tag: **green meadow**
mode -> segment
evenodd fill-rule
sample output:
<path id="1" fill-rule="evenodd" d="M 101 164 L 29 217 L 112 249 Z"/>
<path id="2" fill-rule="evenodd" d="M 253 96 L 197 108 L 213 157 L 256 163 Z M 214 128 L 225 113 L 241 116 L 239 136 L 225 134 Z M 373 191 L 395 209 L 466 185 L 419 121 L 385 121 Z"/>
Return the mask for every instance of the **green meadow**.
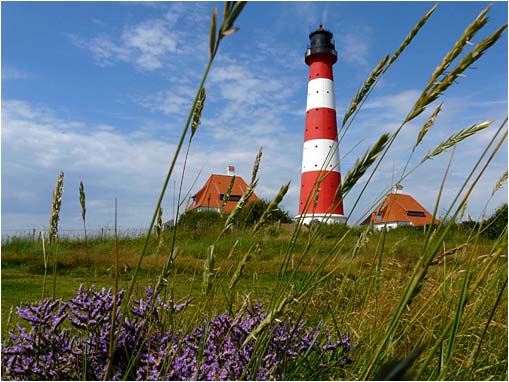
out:
<path id="1" fill-rule="evenodd" d="M 343 226 L 320 226 L 304 230 L 298 237 L 285 275 L 279 274 L 288 243 L 292 240 L 293 224 L 273 225 L 266 226 L 254 240 L 249 229 L 238 229 L 228 233 L 215 243 L 214 292 L 204 297 L 201 291 L 203 269 L 210 243 L 215 241 L 222 227 L 218 225 L 210 227 L 205 231 L 189 228 L 178 231 L 175 244 L 177 254 L 170 283 L 172 296 L 178 301 L 191 297 L 192 302 L 186 313 L 191 317 L 205 297 L 212 312 L 221 313 L 231 308 L 227 287 L 239 262 L 255 240 L 257 249 L 248 261 L 236 286 L 233 305 L 236 309 L 247 299 L 269 305 L 276 288 L 281 288 L 281 281 L 291 281 L 295 289 L 303 288 L 309 280 L 315 280 L 312 291 L 290 308 L 312 322 L 322 321 L 349 331 L 358 347 L 353 352 L 354 364 L 349 370 L 348 379 L 360 379 L 368 359 L 387 328 L 421 254 L 426 235 L 422 227 L 405 227 L 385 232 L 377 232 L 364 225 L 351 230 Z M 427 345 L 418 360 L 431 356 L 431 361 L 422 372 L 421 378 L 438 378 L 444 350 L 452 345 L 453 353 L 447 365 L 446 379 L 505 379 L 507 371 L 507 303 L 506 294 L 507 272 L 507 250 L 494 254 L 498 241 L 481 236 L 473 242 L 471 228 L 456 224 L 441 241 L 441 248 L 414 298 L 406 306 L 384 358 L 388 360 L 401 360 L 411 354 L 418 345 Z M 88 241 L 60 238 L 56 283 L 56 297 L 65 300 L 73 298 L 79 285 L 111 288 L 114 280 L 113 264 L 117 246 L 113 238 L 92 238 Z M 44 280 L 44 263 L 41 241 L 13 237 L 2 244 L 2 336 L 18 321 L 15 314 L 10 317 L 11 307 L 41 300 Z M 153 240 L 139 270 L 135 295 L 141 295 L 169 258 L 168 249 L 173 237 L 173 231 L 162 231 L 162 247 Z M 119 237 L 118 242 L 119 288 L 127 289 L 139 253 L 143 246 L 143 238 Z M 433 355 L 432 348 L 450 320 L 457 318 L 467 273 L 471 292 L 461 312 L 461 323 L 453 338 L 446 337 Z M 46 279 L 46 295 L 52 291 L 52 274 Z M 474 289 L 476 279 L 482 283 Z M 504 298 L 496 300 L 502 291 Z"/>

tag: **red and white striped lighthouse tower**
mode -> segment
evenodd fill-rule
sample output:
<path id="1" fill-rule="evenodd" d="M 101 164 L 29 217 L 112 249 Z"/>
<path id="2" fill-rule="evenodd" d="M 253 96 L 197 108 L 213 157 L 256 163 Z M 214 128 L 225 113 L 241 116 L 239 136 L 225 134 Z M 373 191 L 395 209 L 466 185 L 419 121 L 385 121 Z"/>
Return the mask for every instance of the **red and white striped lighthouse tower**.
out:
<path id="1" fill-rule="evenodd" d="M 331 32 L 327 31 L 321 26 L 309 35 L 310 43 L 305 56 L 305 61 L 309 66 L 309 76 L 306 115 L 306 121 L 303 153 L 299 213 L 298 218 L 302 218 L 305 225 L 314 220 L 332 223 L 343 223 L 347 220 L 344 214 L 341 194 L 336 197 L 336 192 L 341 183 L 337 135 L 337 128 L 332 66 L 337 60 L 337 54 Z"/>

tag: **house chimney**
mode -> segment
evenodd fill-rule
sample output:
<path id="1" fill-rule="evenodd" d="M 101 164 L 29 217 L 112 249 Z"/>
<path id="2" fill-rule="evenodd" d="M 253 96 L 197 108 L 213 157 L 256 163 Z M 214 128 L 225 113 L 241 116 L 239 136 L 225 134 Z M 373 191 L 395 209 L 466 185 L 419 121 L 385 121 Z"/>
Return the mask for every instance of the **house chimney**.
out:
<path id="1" fill-rule="evenodd" d="M 232 176 L 235 175 L 235 167 L 232 165 L 228 165 L 227 168 L 227 174 L 228 176 Z"/>

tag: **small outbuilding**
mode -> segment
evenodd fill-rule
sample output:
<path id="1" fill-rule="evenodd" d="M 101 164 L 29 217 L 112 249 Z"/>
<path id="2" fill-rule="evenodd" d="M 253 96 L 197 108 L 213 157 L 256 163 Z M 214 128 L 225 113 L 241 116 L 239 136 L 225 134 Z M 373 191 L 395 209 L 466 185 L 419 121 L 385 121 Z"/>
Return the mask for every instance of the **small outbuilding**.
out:
<path id="1" fill-rule="evenodd" d="M 186 211 L 194 210 L 199 211 L 206 211 L 208 210 L 227 213 L 231 212 L 235 208 L 243 193 L 247 190 L 248 186 L 241 176 L 236 176 L 227 202 L 222 211 L 221 210 L 223 203 L 224 197 L 232 180 L 233 175 L 226 175 L 212 174 L 202 188 L 197 193 L 192 196 L 192 202 L 186 209 Z M 255 201 L 259 198 L 253 193 L 249 198 L 247 202 Z"/>
<path id="2" fill-rule="evenodd" d="M 374 210 L 362 224 L 372 224 L 378 230 L 395 228 L 402 226 L 421 226 L 441 223 L 438 219 L 433 220 L 431 214 L 418 202 L 410 195 L 395 193 L 389 193 L 382 203 Z"/>

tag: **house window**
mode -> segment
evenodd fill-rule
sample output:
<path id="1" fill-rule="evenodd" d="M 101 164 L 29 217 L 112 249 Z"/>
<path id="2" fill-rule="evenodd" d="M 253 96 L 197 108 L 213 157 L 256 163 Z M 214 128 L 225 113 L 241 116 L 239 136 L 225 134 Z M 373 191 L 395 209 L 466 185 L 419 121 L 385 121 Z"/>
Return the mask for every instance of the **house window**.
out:
<path id="1" fill-rule="evenodd" d="M 241 195 L 230 195 L 228 201 L 239 201 L 241 199 Z M 220 194 L 219 197 L 220 200 L 223 200 L 224 198 L 224 194 Z"/>
<path id="2" fill-rule="evenodd" d="M 382 219 L 383 215 L 382 212 L 378 212 L 376 215 L 376 219 Z"/>
<path id="3" fill-rule="evenodd" d="M 407 216 L 416 217 L 425 217 L 425 213 L 421 211 L 407 211 Z"/>

